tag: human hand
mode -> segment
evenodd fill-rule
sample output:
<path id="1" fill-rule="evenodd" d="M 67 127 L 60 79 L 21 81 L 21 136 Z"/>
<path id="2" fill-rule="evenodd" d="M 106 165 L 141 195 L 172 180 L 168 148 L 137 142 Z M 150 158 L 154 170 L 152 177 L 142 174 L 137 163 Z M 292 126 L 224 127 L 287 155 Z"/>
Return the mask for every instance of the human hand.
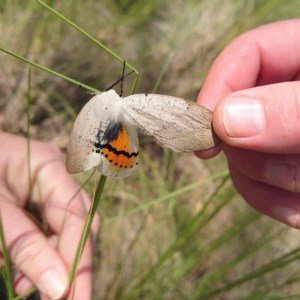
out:
<path id="1" fill-rule="evenodd" d="M 237 189 L 250 205 L 261 212 L 293 227 L 300 228 L 300 168 L 300 132 L 299 128 L 300 116 L 300 44 L 299 40 L 300 24 L 300 19 L 294 19 L 275 23 L 257 28 L 242 35 L 229 44 L 215 61 L 199 94 L 197 102 L 202 105 L 214 110 L 213 125 L 218 136 L 225 142 L 221 145 L 211 150 L 198 152 L 197 155 L 202 158 L 214 157 L 222 148 L 226 156 L 233 181 Z"/>
<path id="2" fill-rule="evenodd" d="M 66 171 L 60 151 L 54 147 L 44 143 L 31 141 L 32 202 L 34 207 L 41 210 L 50 229 L 50 237 L 44 235 L 25 209 L 28 204 L 29 187 L 27 151 L 26 139 L 0 132 L 0 211 L 7 245 L 11 259 L 18 273 L 15 278 L 15 288 L 17 293 L 23 293 L 34 285 L 42 292 L 42 299 L 59 299 L 67 294 L 69 287 L 68 274 L 71 267 L 87 213 L 90 206 L 90 201 L 88 196 L 83 190 L 68 204 L 79 188 Z M 89 238 L 84 251 L 77 272 L 76 282 L 75 299 L 91 299 L 91 264 L 92 248 L 91 241 Z M 92 226 L 92 233 L 96 235 L 98 219 Z M 55 247 L 57 241 L 59 236 L 59 244 Z"/>

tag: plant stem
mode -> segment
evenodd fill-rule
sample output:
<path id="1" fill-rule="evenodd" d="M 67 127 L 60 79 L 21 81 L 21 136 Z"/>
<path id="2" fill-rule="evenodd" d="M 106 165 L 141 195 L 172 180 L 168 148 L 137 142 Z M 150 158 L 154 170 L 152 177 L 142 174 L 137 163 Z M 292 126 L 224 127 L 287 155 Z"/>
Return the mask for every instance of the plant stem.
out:
<path id="1" fill-rule="evenodd" d="M 3 226 L 1 212 L 0 213 L 0 236 L 2 253 L 4 265 L 4 276 L 6 288 L 8 295 L 8 299 L 10 300 L 14 299 L 13 276 L 12 276 L 10 259 L 9 256 L 7 246 L 5 240 L 5 238 Z"/>
<path id="2" fill-rule="evenodd" d="M 69 277 L 72 284 L 75 278 L 76 272 L 79 262 L 82 253 L 86 242 L 89 235 L 92 223 L 93 220 L 100 202 L 102 193 L 104 189 L 105 184 L 107 177 L 103 175 L 101 175 L 93 201 L 86 220 L 76 252 L 76 253 L 72 267 Z"/>
<path id="3" fill-rule="evenodd" d="M 58 72 L 55 71 L 27 59 L 1 47 L 0 46 L 0 51 L 1 51 L 14 57 L 18 59 L 40 69 L 49 73 L 55 76 L 63 79 L 67 81 L 85 89 L 91 92 L 95 93 L 99 93 L 100 91 L 94 88 L 75 80 Z"/>
<path id="4" fill-rule="evenodd" d="M 29 190 L 28 197 L 29 207 L 29 211 L 32 212 L 32 187 L 31 168 L 31 157 L 30 152 L 31 154 L 30 143 L 31 136 L 30 131 L 31 122 L 30 118 L 31 100 L 31 69 L 29 66 L 28 77 L 28 91 L 26 97 L 26 101 L 25 105 L 26 109 L 26 117 L 27 121 L 26 128 L 27 150 L 27 155 L 28 175 L 28 180 Z"/>
<path id="5" fill-rule="evenodd" d="M 57 16 L 67 23 L 79 32 L 85 36 L 96 44 L 110 55 L 117 60 L 122 63 L 124 63 L 124 59 L 118 55 L 113 51 L 91 35 L 77 25 L 50 6 L 41 0 L 35 0 L 50 11 Z M 135 68 L 125 61 L 125 64 L 129 69 L 134 71 L 136 75 L 136 77 L 135 81 L 137 81 L 137 78 L 139 75 L 138 71 Z M 133 84 L 133 89 L 135 89 L 136 83 Z"/>

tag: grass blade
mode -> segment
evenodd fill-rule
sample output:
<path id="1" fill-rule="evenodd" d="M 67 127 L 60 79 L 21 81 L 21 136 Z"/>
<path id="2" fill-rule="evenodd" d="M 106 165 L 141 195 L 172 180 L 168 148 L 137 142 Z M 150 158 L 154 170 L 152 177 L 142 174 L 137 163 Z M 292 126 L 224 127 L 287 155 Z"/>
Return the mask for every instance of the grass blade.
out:
<path id="1" fill-rule="evenodd" d="M 18 55 L 8 50 L 1 47 L 0 46 L 0 51 L 1 51 L 14 57 L 37 68 L 49 73 L 50 74 L 60 78 L 74 84 L 91 92 L 95 93 L 99 93 L 100 91 L 94 88 L 75 80 L 71 78 L 53 70 L 49 68 L 43 66 L 37 63 Z"/>
<path id="2" fill-rule="evenodd" d="M 76 253 L 74 260 L 69 277 L 72 284 L 74 280 L 79 261 L 90 231 L 93 219 L 97 211 L 97 209 L 99 205 L 104 188 L 107 177 L 102 175 L 100 178 L 91 207 L 84 226 L 79 243 L 77 248 Z M 74 291 L 74 284 L 73 286 L 73 293 Z"/>
<path id="3" fill-rule="evenodd" d="M 155 205 L 157 205 L 183 194 L 193 190 L 198 187 L 201 186 L 210 181 L 228 176 L 229 172 L 227 171 L 228 170 L 215 174 L 211 176 L 199 181 L 199 180 L 176 190 L 168 193 L 158 198 L 143 204 L 140 206 L 136 208 L 132 209 L 121 215 L 107 219 L 104 223 L 103 226 L 105 226 L 121 218 L 122 217 L 128 217 L 138 213 Z"/>
<path id="4" fill-rule="evenodd" d="M 173 244 L 171 244 L 169 248 L 161 255 L 159 259 L 149 270 L 145 275 L 141 278 L 133 289 L 133 293 L 139 294 L 140 290 L 144 283 L 154 276 L 161 266 L 169 259 L 173 256 L 176 251 L 184 245 L 187 241 L 189 239 L 197 232 L 202 223 L 202 217 L 207 208 L 209 204 L 215 197 L 227 181 L 228 181 L 229 175 L 226 175 L 222 181 L 213 193 L 206 202 L 203 207 L 199 212 L 189 223 L 186 227 L 184 233 L 177 238 Z M 132 296 L 130 294 L 129 298 Z"/>
<path id="5" fill-rule="evenodd" d="M 11 270 L 11 265 L 7 247 L 5 239 L 5 235 L 4 233 L 2 220 L 1 211 L 0 214 L 0 234 L 1 246 L 4 264 L 4 279 L 8 296 L 8 299 L 11 300 L 14 298 L 15 294 L 14 295 L 13 280 L 13 276 Z"/>
<path id="6" fill-rule="evenodd" d="M 30 141 L 31 137 L 30 133 L 31 121 L 30 117 L 31 101 L 31 68 L 29 68 L 28 75 L 28 91 L 27 91 L 25 107 L 26 113 L 26 129 L 27 149 L 27 155 L 28 175 L 28 184 L 29 190 L 28 195 L 29 211 L 32 211 L 33 207 L 32 206 L 32 187 L 31 166 L 31 156 Z"/>
<path id="7" fill-rule="evenodd" d="M 298 247 L 285 254 L 278 258 L 262 266 L 256 270 L 245 275 L 232 282 L 227 282 L 225 286 L 201 295 L 201 297 L 204 297 L 206 299 L 210 299 L 210 297 L 213 297 L 222 293 L 222 292 L 230 290 L 245 283 L 254 279 L 256 279 L 266 274 L 275 270 L 283 267 L 295 261 L 295 260 L 299 260 L 300 256 L 300 247 Z M 199 299 L 200 294 L 193 299 Z M 271 239 L 273 238 L 272 236 Z"/>
<path id="8" fill-rule="evenodd" d="M 69 19 L 64 16 L 41 0 L 35 0 L 47 9 L 67 23 L 69 25 L 75 29 L 86 37 L 92 41 L 114 58 L 123 64 L 125 61 L 125 65 L 136 74 L 136 76 L 132 86 L 131 92 L 132 94 L 135 90 L 138 80 L 139 74 L 137 70 L 131 65 L 118 55 L 108 47 L 81 28 Z"/>

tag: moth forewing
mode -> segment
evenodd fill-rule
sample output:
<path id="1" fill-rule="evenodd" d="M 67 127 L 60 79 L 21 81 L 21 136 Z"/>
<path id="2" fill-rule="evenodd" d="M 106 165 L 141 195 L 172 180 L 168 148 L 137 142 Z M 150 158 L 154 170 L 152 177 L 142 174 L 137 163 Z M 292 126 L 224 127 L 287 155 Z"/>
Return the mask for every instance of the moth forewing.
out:
<path id="1" fill-rule="evenodd" d="M 131 118 L 126 116 L 123 106 L 122 99 L 115 91 L 111 90 L 94 96 L 82 109 L 76 118 L 67 149 L 67 170 L 71 173 L 75 173 L 88 170 L 95 168 L 104 175 L 114 177 L 126 177 L 135 171 L 137 167 L 138 155 L 138 143 L 137 130 L 131 122 Z"/>
<path id="2" fill-rule="evenodd" d="M 175 97 L 155 94 L 136 94 L 123 99 L 125 103 L 124 108 L 128 114 L 132 118 L 136 125 L 142 133 L 152 136 L 160 145 L 178 153 L 189 152 L 200 150 L 208 149 L 216 145 L 219 141 L 214 132 L 212 126 L 212 112 L 205 108 L 196 104 L 196 103 Z"/>
<path id="3" fill-rule="evenodd" d="M 99 117 L 96 108 L 98 98 L 93 97 L 82 109 L 76 118 L 72 132 L 69 141 L 67 148 L 67 168 L 68 172 L 72 173 L 76 173 L 80 172 L 87 171 L 97 166 L 100 162 L 100 157 L 93 152 L 94 144 L 96 141 L 96 137 L 99 130 Z"/>
<path id="4" fill-rule="evenodd" d="M 103 92 L 102 94 L 96 95 L 86 103 L 76 118 L 67 148 L 66 164 L 68 172 L 72 173 L 76 173 L 89 170 L 99 165 L 102 159 L 100 155 L 94 151 L 95 145 L 99 136 L 107 127 L 112 117 L 112 114 L 107 101 L 111 100 Z"/>

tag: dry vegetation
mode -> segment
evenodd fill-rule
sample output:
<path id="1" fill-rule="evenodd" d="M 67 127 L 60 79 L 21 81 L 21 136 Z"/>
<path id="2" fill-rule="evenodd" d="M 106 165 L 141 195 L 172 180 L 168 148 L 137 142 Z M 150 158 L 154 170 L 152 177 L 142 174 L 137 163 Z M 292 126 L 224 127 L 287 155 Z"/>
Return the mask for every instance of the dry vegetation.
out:
<path id="1" fill-rule="evenodd" d="M 191 155 L 178 157 L 165 152 L 147 139 L 142 139 L 142 157 L 138 174 L 125 180 L 108 180 L 100 210 L 102 221 L 98 245 L 95 251 L 95 299 L 284 299 L 288 295 L 299 294 L 299 264 L 296 258 L 289 264 L 281 266 L 275 259 L 299 246 L 295 232 L 255 213 L 241 201 L 228 180 L 222 181 L 227 176 L 220 174 L 227 167 L 222 156 L 207 162 L 202 162 Z M 295 16 L 299 4 L 296 0 L 285 3 L 281 1 L 188 0 L 160 1 L 93 0 L 63 1 L 47 1 L 59 11 L 116 52 L 138 70 L 141 75 L 137 91 L 144 92 L 156 91 L 189 99 L 195 99 L 211 63 L 224 46 L 236 35 L 262 23 Z M 84 37 L 33 1 L 1 0 L 0 5 L 0 24 L 1 46 L 23 56 L 89 85 L 102 90 L 120 77 L 122 65 Z M 65 149 L 74 117 L 90 95 L 76 86 L 33 68 L 31 86 L 32 93 L 31 124 L 32 137 L 53 143 Z M 0 52 L 0 125 L 3 130 L 18 134 L 25 134 L 26 118 L 24 107 L 27 91 L 28 65 Z M 262 267 L 274 271 L 254 273 Z M 82 182 L 87 176 L 79 175 L 77 179 Z M 240 278 L 245 278 L 244 282 L 238 283 Z M 219 288 L 224 289 L 213 293 Z"/>

